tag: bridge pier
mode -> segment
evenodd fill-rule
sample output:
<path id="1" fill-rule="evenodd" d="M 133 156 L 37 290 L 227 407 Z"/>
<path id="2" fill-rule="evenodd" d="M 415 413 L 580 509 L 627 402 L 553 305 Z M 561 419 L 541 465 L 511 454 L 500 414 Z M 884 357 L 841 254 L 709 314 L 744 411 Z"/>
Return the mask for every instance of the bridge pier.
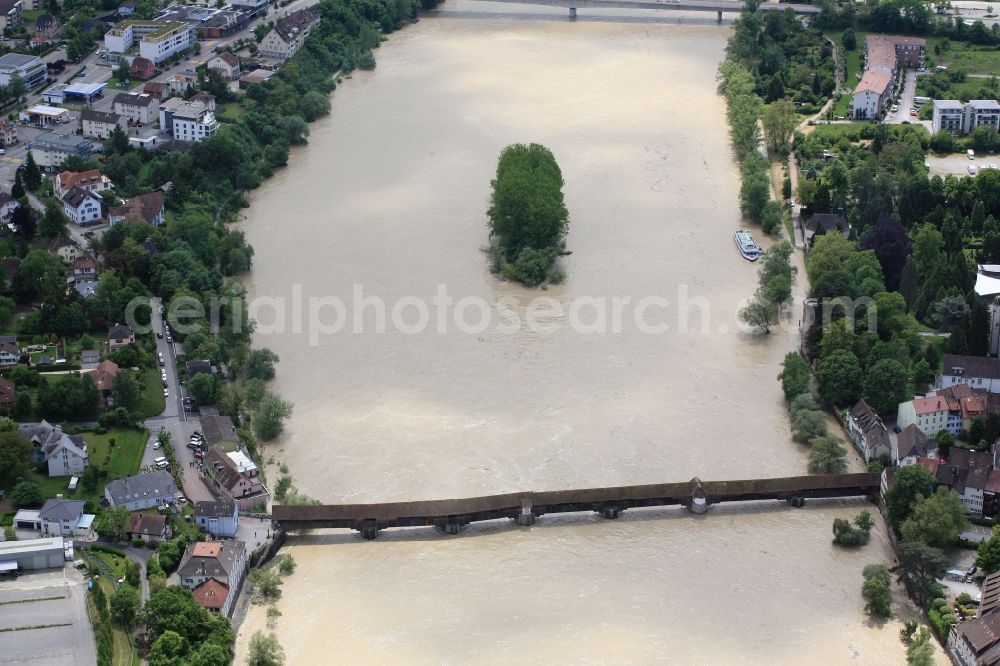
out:
<path id="1" fill-rule="evenodd" d="M 577 8 L 575 7 L 570 7 L 569 10 L 569 19 L 573 19 L 577 18 Z"/>
<path id="2" fill-rule="evenodd" d="M 700 479 L 695 477 L 690 481 L 691 487 L 691 499 L 687 506 L 689 511 L 696 514 L 703 514 L 707 512 L 709 505 L 708 496 Z"/>
<path id="3" fill-rule="evenodd" d="M 531 500 L 528 498 L 522 498 L 520 512 L 517 517 L 516 521 L 518 525 L 525 526 L 529 526 L 533 525 L 535 518 L 533 511 L 533 506 Z"/>
<path id="4" fill-rule="evenodd" d="M 805 498 L 801 497 L 792 497 L 787 500 L 789 505 L 795 508 L 801 508 L 805 506 Z"/>
<path id="5" fill-rule="evenodd" d="M 373 540 L 379 535 L 379 531 L 377 524 L 374 520 L 366 520 L 361 526 L 359 530 L 362 537 L 366 540 Z"/>
<path id="6" fill-rule="evenodd" d="M 456 521 L 447 521 L 443 527 L 443 531 L 447 534 L 452 535 L 458 535 L 461 529 L 461 525 Z"/>
<path id="7" fill-rule="evenodd" d="M 722 12 L 723 11 L 719 10 L 717 12 L 717 23 L 722 23 Z"/>
<path id="8" fill-rule="evenodd" d="M 618 506 L 610 505 L 606 505 L 601 508 L 601 516 L 606 519 L 610 519 L 613 520 L 618 518 L 620 514 L 621 510 Z"/>

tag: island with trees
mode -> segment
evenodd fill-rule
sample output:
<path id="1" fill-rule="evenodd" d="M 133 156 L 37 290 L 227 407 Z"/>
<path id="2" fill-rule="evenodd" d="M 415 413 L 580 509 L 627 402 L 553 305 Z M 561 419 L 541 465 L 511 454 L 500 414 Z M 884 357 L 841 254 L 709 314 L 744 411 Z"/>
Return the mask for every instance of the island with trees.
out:
<path id="1" fill-rule="evenodd" d="M 491 271 L 532 288 L 547 282 L 560 283 L 565 276 L 555 265 L 557 258 L 565 252 L 565 237 L 568 230 L 569 218 L 562 190 L 564 183 L 561 171 L 551 151 L 540 144 L 514 144 L 505 148 L 500 154 L 495 178 L 491 181 L 492 189 L 490 205 L 487 212 L 491 239 L 495 239 L 495 243 L 486 249 L 491 259 Z"/>

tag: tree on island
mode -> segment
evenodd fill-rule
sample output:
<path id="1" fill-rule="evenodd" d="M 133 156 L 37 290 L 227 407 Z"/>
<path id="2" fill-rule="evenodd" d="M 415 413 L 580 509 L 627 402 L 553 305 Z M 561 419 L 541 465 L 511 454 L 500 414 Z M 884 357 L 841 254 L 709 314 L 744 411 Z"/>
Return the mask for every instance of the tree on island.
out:
<path id="1" fill-rule="evenodd" d="M 498 161 L 496 177 L 491 182 L 492 187 L 491 202 L 487 213 L 489 220 L 490 236 L 498 238 L 498 245 L 493 257 L 495 270 L 528 286 L 536 286 L 553 277 L 552 264 L 562 251 L 568 227 L 568 212 L 564 203 L 562 174 L 550 150 L 538 144 L 513 144 L 503 150 Z"/>

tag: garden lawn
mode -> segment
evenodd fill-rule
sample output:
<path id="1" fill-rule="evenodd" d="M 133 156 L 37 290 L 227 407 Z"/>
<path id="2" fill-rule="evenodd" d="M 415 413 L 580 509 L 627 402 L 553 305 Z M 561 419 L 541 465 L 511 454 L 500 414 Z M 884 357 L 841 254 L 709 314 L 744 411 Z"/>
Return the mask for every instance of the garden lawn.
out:
<path id="1" fill-rule="evenodd" d="M 156 369 L 144 369 L 140 384 L 140 399 L 136 411 L 139 417 L 144 419 L 161 414 L 165 408 L 165 399 L 163 395 L 162 379 Z"/>
<path id="2" fill-rule="evenodd" d="M 97 464 L 109 480 L 120 478 L 136 474 L 140 466 L 142 457 L 148 438 L 148 431 L 122 428 L 114 428 L 103 434 L 87 433 L 83 434 L 88 446 L 88 450 L 92 464 Z M 115 444 L 112 448 L 110 439 L 115 439 Z"/>
<path id="3" fill-rule="evenodd" d="M 964 69 L 967 73 L 986 74 L 994 74 L 1000 70 L 1000 50 L 993 46 L 975 45 L 963 42 L 955 42 L 945 38 L 929 38 L 927 42 L 927 51 L 932 54 L 937 65 L 944 65 L 952 69 Z M 940 53 L 935 53 L 935 48 L 940 46 Z"/>

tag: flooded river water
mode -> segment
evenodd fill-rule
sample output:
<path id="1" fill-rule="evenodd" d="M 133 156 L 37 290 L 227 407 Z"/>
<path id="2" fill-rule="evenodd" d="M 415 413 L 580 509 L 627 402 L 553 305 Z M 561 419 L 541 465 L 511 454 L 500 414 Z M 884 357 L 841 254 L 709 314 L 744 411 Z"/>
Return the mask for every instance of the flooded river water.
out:
<path id="1" fill-rule="evenodd" d="M 731 234 L 739 226 L 738 181 L 714 76 L 730 29 L 697 16 L 687 23 L 652 21 L 637 11 L 620 20 L 563 20 L 563 10 L 450 0 L 440 11 L 390 38 L 377 52 L 377 70 L 357 73 L 333 95 L 331 117 L 313 125 L 309 145 L 255 194 L 243 227 L 257 252 L 249 295 L 274 299 L 258 310 L 256 341 L 281 357 L 273 389 L 296 405 L 285 434 L 266 454 L 287 465 L 300 490 L 326 502 L 400 500 L 664 481 L 762 477 L 804 473 L 806 451 L 792 443 L 776 372 L 782 356 L 799 343 L 794 331 L 756 337 L 739 331 L 734 312 L 756 287 L 756 267 L 738 256 Z M 292 664 L 359 663 L 673 663 L 682 664 L 901 663 L 896 624 L 870 624 L 862 613 L 861 568 L 889 557 L 883 533 L 860 551 L 835 550 L 830 546 L 832 518 L 857 514 L 863 505 L 848 501 L 799 510 L 756 507 L 715 509 L 703 518 L 672 511 L 642 513 L 613 522 L 586 518 L 545 519 L 531 528 L 486 524 L 449 538 L 429 530 L 386 534 L 373 544 L 343 533 L 311 535 L 288 545 L 300 567 L 286 582 L 276 630 Z M 570 225 L 565 283 L 544 291 L 523 289 L 490 276 L 484 254 L 489 186 L 501 148 L 515 142 L 539 142 L 551 148 L 563 170 Z M 265 626 L 263 609 L 253 607 L 239 635 L 240 660 L 250 633 Z M 385 326 L 379 327 L 379 302 L 386 306 Z M 311 326 L 309 298 L 319 314 Z"/>

